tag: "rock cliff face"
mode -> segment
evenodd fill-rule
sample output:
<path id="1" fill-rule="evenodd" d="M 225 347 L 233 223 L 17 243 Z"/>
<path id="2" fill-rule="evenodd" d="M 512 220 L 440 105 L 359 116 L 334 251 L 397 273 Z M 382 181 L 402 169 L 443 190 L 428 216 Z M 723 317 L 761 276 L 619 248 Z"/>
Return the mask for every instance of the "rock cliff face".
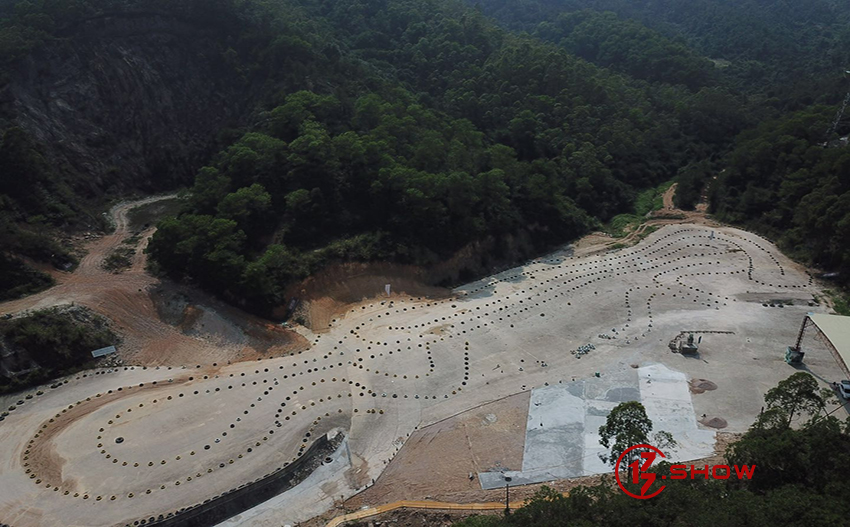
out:
<path id="1" fill-rule="evenodd" d="M 253 83 L 244 77 L 232 57 L 225 61 L 226 37 L 219 31 L 157 13 L 109 14 L 84 21 L 64 31 L 61 38 L 44 45 L 17 65 L 8 84 L 0 89 L 0 126 L 20 126 L 43 144 L 51 161 L 81 195 L 91 197 L 106 192 L 125 192 L 132 188 L 150 191 L 190 181 L 193 173 L 214 151 L 216 135 L 223 129 L 243 123 L 252 106 Z"/>

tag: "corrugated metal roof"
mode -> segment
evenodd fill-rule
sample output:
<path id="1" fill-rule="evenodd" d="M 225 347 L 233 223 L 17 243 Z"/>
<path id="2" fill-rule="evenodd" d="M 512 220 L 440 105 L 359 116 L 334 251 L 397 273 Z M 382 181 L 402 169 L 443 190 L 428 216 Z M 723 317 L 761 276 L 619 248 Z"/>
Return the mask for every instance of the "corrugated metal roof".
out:
<path id="1" fill-rule="evenodd" d="M 108 346 L 91 352 L 92 356 L 96 358 L 117 352 L 115 346 Z"/>

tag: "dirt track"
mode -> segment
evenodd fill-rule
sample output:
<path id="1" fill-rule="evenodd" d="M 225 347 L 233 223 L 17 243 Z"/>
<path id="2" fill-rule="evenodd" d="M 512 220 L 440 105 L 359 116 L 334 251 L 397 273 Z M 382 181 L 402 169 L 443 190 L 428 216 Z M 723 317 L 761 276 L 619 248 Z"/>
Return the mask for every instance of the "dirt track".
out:
<path id="1" fill-rule="evenodd" d="M 676 188 L 679 183 L 675 183 L 662 195 L 663 201 L 663 205 L 664 209 L 668 210 L 672 210 L 676 208 L 674 203 L 674 199 Z"/>

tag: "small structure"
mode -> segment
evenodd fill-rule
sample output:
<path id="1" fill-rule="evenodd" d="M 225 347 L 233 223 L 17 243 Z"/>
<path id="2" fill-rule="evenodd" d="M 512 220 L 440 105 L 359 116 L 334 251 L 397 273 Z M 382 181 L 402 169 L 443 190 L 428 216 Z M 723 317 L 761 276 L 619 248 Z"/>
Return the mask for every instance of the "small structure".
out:
<path id="1" fill-rule="evenodd" d="M 117 351 L 114 345 L 98 349 L 91 352 L 93 358 L 97 358 L 116 353 Z"/>
<path id="2" fill-rule="evenodd" d="M 789 364 L 801 364 L 806 353 L 798 349 L 790 346 L 786 348 L 785 357 L 785 362 Z"/>
<path id="3" fill-rule="evenodd" d="M 686 342 L 679 341 L 679 352 L 683 354 L 696 354 L 698 351 L 698 344 L 694 341 L 694 337 L 693 333 L 690 333 Z"/>

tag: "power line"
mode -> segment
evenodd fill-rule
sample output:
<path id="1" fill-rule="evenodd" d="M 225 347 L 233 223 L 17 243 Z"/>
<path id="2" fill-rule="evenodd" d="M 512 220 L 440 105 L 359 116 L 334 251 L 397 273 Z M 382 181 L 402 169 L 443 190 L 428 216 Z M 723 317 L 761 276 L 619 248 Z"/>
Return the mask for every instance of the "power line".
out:
<path id="1" fill-rule="evenodd" d="M 839 124 L 847 107 L 850 102 L 850 92 L 848 92 L 843 101 L 841 106 L 838 111 L 830 127 L 827 132 L 826 137 L 827 141 L 829 141 L 830 136 L 836 131 Z M 850 70 L 845 70 L 845 78 L 850 76 Z"/>
<path id="2" fill-rule="evenodd" d="M 827 132 L 827 141 L 829 138 L 836 130 L 850 101 L 850 92 L 848 92 L 830 127 Z"/>

